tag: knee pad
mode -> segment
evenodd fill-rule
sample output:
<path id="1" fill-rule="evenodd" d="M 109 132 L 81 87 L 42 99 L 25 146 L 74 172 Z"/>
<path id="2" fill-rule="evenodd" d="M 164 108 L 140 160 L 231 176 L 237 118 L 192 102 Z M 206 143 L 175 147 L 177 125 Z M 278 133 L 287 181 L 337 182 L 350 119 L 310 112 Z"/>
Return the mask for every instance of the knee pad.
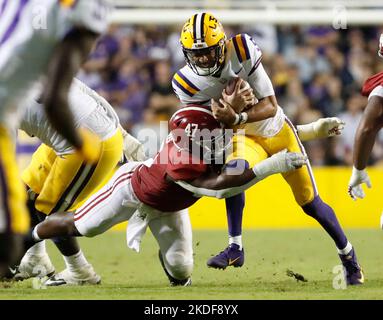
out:
<path id="1" fill-rule="evenodd" d="M 168 271 L 173 278 L 180 280 L 185 279 L 191 276 L 193 269 L 193 258 L 191 254 L 190 256 L 185 253 L 176 252 L 171 253 L 167 253 L 164 258 L 167 271 Z"/>

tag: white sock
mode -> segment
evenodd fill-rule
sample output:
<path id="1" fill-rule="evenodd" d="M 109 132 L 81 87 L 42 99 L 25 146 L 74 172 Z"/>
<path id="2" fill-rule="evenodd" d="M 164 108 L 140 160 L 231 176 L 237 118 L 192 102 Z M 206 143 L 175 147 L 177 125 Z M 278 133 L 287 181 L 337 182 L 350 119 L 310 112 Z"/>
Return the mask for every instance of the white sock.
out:
<path id="1" fill-rule="evenodd" d="M 66 266 L 71 272 L 75 272 L 82 268 L 83 267 L 89 264 L 81 250 L 79 252 L 73 255 L 69 256 L 63 256 Z"/>
<path id="2" fill-rule="evenodd" d="M 229 236 L 229 245 L 233 243 L 238 245 L 240 250 L 242 250 L 242 236 L 240 235 L 238 236 Z"/>
<path id="3" fill-rule="evenodd" d="M 337 248 L 338 253 L 342 255 L 346 255 L 349 254 L 352 249 L 353 248 L 351 243 L 349 242 L 347 242 L 347 244 L 345 248 L 343 249 L 341 249 Z"/>
<path id="4" fill-rule="evenodd" d="M 27 250 L 26 254 L 33 255 L 42 255 L 47 253 L 46 251 L 46 247 L 45 240 L 42 241 L 37 243 Z"/>

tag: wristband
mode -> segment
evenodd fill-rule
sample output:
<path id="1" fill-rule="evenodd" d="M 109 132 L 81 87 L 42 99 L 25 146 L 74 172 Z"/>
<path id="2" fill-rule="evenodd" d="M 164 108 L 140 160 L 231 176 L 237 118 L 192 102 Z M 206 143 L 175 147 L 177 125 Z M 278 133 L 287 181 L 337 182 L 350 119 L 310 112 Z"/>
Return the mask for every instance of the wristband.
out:
<path id="1" fill-rule="evenodd" d="M 235 120 L 233 124 L 234 125 L 238 125 L 239 124 L 241 119 L 240 115 L 236 113 L 235 116 Z"/>
<path id="2" fill-rule="evenodd" d="M 248 120 L 248 114 L 246 112 L 242 112 L 241 114 L 240 112 L 240 119 L 239 124 L 243 124 L 247 122 Z"/>

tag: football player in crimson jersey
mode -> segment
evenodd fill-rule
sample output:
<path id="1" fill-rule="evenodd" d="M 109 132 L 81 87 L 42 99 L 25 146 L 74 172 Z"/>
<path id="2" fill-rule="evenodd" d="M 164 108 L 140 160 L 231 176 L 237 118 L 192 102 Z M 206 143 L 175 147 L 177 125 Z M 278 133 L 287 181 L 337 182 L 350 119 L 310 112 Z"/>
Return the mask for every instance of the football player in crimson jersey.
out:
<path id="1" fill-rule="evenodd" d="M 198 106 L 193 106 L 176 111 L 169 123 L 171 132 L 154 159 L 143 162 L 129 162 L 121 166 L 104 186 L 90 197 L 84 204 L 73 212 L 54 213 L 31 230 L 26 240 L 31 245 L 44 239 L 60 236 L 85 236 L 90 237 L 103 233 L 114 225 L 123 221 L 129 220 L 127 236 L 129 246 L 138 251 L 141 238 L 148 225 L 160 246 L 160 261 L 172 285 L 189 285 L 193 266 L 192 241 L 192 232 L 187 208 L 196 202 L 202 194 L 218 197 L 225 197 L 237 194 L 269 175 L 292 170 L 305 164 L 306 156 L 300 153 L 280 152 L 238 175 L 216 169 L 224 154 L 231 144 L 231 138 L 214 118 L 212 112 Z M 189 186 L 197 187 L 199 194 L 188 191 Z"/>
<path id="2" fill-rule="evenodd" d="M 180 41 L 185 57 L 186 65 L 174 74 L 172 83 L 174 90 L 183 105 L 196 104 L 202 105 L 212 110 L 216 119 L 229 127 L 245 129 L 244 139 L 233 138 L 233 151 L 226 159 L 227 165 L 245 169 L 284 149 L 305 153 L 300 137 L 292 123 L 285 115 L 282 107 L 278 105 L 272 83 L 262 64 L 262 50 L 248 34 L 239 34 L 228 40 L 220 22 L 211 13 L 199 13 L 193 15 L 184 25 L 181 32 Z M 308 165 L 283 175 L 291 190 L 297 203 L 307 215 L 315 219 L 334 241 L 339 257 L 344 265 L 348 284 L 361 284 L 365 280 L 352 245 L 348 240 L 342 229 L 332 208 L 320 198 L 310 164 Z M 229 234 L 229 244 L 226 249 L 207 261 L 209 267 L 225 269 L 229 265 L 239 267 L 244 264 L 244 251 L 242 247 L 242 217 L 245 201 L 244 193 L 226 200 L 226 206 Z M 227 95 L 226 88 L 228 81 L 234 77 L 239 77 L 251 84 L 249 88 L 241 88 L 241 81 L 238 81 L 233 94 Z"/>
<path id="3" fill-rule="evenodd" d="M 381 72 L 372 76 L 365 81 L 361 94 L 368 97 L 368 102 L 361 119 L 355 136 L 353 152 L 353 168 L 348 187 L 348 194 L 355 200 L 358 198 L 364 198 L 365 194 L 362 188 L 362 184 L 366 184 L 368 188 L 371 188 L 371 182 L 366 170 L 367 163 L 375 142 L 376 137 L 383 125 L 383 72 Z M 383 59 L 383 34 L 380 35 L 378 55 Z M 383 214 L 381 220 L 381 225 L 383 229 Z"/>

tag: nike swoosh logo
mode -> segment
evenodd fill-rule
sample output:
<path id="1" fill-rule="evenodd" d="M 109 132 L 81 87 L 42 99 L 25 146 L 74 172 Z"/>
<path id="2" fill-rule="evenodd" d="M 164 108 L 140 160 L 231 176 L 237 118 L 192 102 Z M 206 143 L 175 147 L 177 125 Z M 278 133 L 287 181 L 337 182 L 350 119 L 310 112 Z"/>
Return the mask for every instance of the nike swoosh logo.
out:
<path id="1" fill-rule="evenodd" d="M 238 71 L 234 71 L 236 75 L 244 68 L 242 66 Z"/>
<path id="2" fill-rule="evenodd" d="M 238 257 L 233 260 L 229 259 L 229 265 L 231 265 L 237 261 L 240 257 Z"/>
<path id="3" fill-rule="evenodd" d="M 8 267 L 12 275 L 15 275 L 17 272 L 17 267 L 14 268 Z"/>

